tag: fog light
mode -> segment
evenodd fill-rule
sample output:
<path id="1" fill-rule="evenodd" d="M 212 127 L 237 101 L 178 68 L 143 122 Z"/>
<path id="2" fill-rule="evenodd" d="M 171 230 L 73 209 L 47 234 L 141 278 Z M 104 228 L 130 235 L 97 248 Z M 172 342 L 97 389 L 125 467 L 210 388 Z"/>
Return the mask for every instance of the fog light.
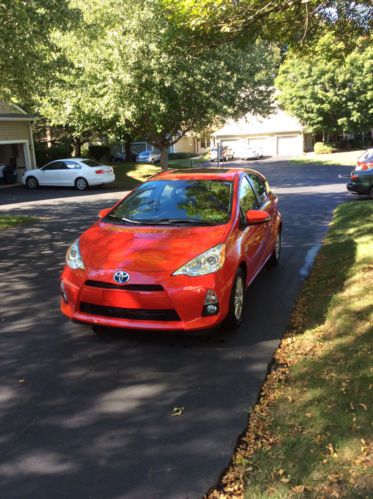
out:
<path id="1" fill-rule="evenodd" d="M 217 294 L 212 290 L 207 290 L 202 315 L 205 316 L 214 315 L 218 313 L 219 311 L 219 307 Z"/>
<path id="2" fill-rule="evenodd" d="M 218 306 L 216 305 L 207 305 L 206 308 L 206 312 L 210 314 L 214 314 L 217 313 L 218 309 Z"/>
<path id="3" fill-rule="evenodd" d="M 61 290 L 61 295 L 63 300 L 67 305 L 68 301 L 67 295 L 66 293 L 65 286 L 63 281 L 61 281 L 61 286 L 60 284 Z"/>

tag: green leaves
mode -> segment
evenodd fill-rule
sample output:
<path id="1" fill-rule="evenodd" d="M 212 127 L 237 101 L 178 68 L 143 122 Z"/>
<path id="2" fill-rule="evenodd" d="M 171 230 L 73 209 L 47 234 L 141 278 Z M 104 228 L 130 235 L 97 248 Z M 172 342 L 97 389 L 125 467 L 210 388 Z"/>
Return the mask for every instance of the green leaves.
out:
<path id="1" fill-rule="evenodd" d="M 314 48 L 311 55 L 301 57 L 298 53 L 290 51 L 284 63 L 280 69 L 276 84 L 280 91 L 278 99 L 284 108 L 299 118 L 304 125 L 311 131 L 315 132 L 323 130 L 333 131 L 340 130 L 360 131 L 370 127 L 373 120 L 373 80 L 371 76 L 373 72 L 373 50 L 370 36 L 361 38 L 352 52 L 345 56 L 345 45 L 329 35 L 325 35 Z"/>

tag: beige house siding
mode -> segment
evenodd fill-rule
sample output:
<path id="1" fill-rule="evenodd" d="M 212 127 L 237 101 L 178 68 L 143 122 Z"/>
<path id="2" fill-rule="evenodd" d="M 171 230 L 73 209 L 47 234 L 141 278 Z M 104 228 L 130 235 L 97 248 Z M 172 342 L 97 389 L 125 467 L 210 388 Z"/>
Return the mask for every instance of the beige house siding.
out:
<path id="1" fill-rule="evenodd" d="M 30 142 L 30 137 L 29 122 L 25 121 L 15 122 L 17 121 L 7 121 L 1 122 L 0 120 L 0 141 L 21 141 L 25 140 Z"/>
<path id="2" fill-rule="evenodd" d="M 183 136 L 179 141 L 174 144 L 173 148 L 173 152 L 176 153 L 182 152 L 185 153 L 193 153 L 193 154 L 197 152 L 196 147 L 196 138 L 192 136 Z"/>

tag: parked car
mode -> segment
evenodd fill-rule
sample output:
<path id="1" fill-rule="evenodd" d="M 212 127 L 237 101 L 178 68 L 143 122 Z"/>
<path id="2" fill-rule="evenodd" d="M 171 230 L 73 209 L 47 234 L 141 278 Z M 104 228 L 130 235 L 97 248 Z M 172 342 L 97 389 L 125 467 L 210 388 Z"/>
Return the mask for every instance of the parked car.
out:
<path id="1" fill-rule="evenodd" d="M 153 151 L 142 151 L 137 155 L 136 160 L 137 162 L 148 163 L 155 163 L 161 160 L 161 156 L 160 154 Z"/>
<path id="2" fill-rule="evenodd" d="M 367 170 L 373 168 L 373 148 L 367 150 L 359 157 L 357 161 L 356 170 Z"/>
<path id="3" fill-rule="evenodd" d="M 245 169 L 207 169 L 173 170 L 154 176 L 112 207 L 100 211 L 98 221 L 73 242 L 66 254 L 66 264 L 61 277 L 61 310 L 68 318 L 92 325 L 145 330 L 173 330 L 190 331 L 211 328 L 221 323 L 228 328 L 237 328 L 242 322 L 246 289 L 266 263 L 276 265 L 280 259 L 282 222 L 277 197 L 271 192 L 265 178 L 256 171 Z"/>
<path id="4" fill-rule="evenodd" d="M 124 151 L 118 151 L 113 154 L 112 154 L 110 159 L 112 163 L 113 162 L 122 162 L 126 161 L 126 152 Z"/>
<path id="5" fill-rule="evenodd" d="M 373 200 L 373 166 L 367 170 L 360 169 L 356 169 L 351 172 L 351 178 L 347 185 L 347 189 L 351 192 L 358 194 L 365 195 L 369 195 Z"/>
<path id="6" fill-rule="evenodd" d="M 232 148 L 228 146 L 223 146 L 219 148 L 220 150 L 220 161 L 226 161 L 233 160 L 235 155 L 234 156 L 234 152 Z M 218 159 L 218 148 L 211 148 L 210 151 L 210 161 L 217 161 Z"/>
<path id="7" fill-rule="evenodd" d="M 29 170 L 25 172 L 22 178 L 22 182 L 30 189 L 35 189 L 41 186 L 73 186 L 80 191 L 84 190 L 89 186 L 101 185 L 113 182 L 115 177 L 112 167 L 103 165 L 91 159 L 79 158 L 63 159 L 53 161 L 49 163 L 41 168 Z"/>
<path id="8" fill-rule="evenodd" d="M 240 157 L 238 158 L 243 160 L 254 159 L 259 159 L 263 157 L 263 149 L 259 147 L 258 148 L 254 148 L 249 146 L 242 146 L 237 152 L 237 157 Z"/>

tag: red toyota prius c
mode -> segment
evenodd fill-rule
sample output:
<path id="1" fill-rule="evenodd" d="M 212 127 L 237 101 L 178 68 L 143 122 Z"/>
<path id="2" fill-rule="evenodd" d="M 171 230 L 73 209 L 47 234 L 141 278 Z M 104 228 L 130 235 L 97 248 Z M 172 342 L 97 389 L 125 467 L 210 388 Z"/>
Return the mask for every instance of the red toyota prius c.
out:
<path id="1" fill-rule="evenodd" d="M 276 265 L 280 259 L 282 222 L 276 195 L 272 193 L 266 180 L 259 172 L 246 169 L 208 169 L 172 170 L 156 175 L 134 190 L 112 207 L 100 211 L 99 220 L 71 244 L 66 255 L 66 264 L 61 277 L 61 311 L 73 320 L 89 324 L 99 331 L 100 326 L 144 330 L 193 331 L 213 328 L 222 322 L 227 329 L 238 328 L 242 321 L 246 289 L 266 263 Z"/>

